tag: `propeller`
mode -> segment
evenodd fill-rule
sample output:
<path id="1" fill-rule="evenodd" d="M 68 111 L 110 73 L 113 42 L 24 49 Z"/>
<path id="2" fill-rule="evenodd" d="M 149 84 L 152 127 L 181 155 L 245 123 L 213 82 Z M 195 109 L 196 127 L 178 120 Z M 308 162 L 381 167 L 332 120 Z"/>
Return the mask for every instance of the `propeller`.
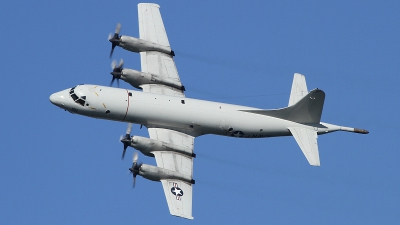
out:
<path id="1" fill-rule="evenodd" d="M 117 85 L 119 88 L 119 79 L 121 78 L 123 67 L 124 62 L 123 59 L 121 59 L 117 67 L 116 60 L 113 60 L 111 66 L 113 70 L 110 74 L 113 76 L 112 81 L 111 79 L 110 86 L 114 85 L 113 84 L 115 79 L 117 80 Z"/>
<path id="2" fill-rule="evenodd" d="M 133 175 L 133 188 L 135 187 L 136 179 L 136 177 L 139 173 L 140 168 L 142 165 L 142 163 L 137 163 L 138 157 L 138 156 L 137 152 L 134 152 L 133 157 L 133 163 L 131 168 L 129 168 L 129 170 Z"/>
<path id="3" fill-rule="evenodd" d="M 121 41 L 121 36 L 120 38 L 119 33 L 121 28 L 121 24 L 119 23 L 117 23 L 116 29 L 113 37 L 110 33 L 108 38 L 109 40 L 112 44 L 112 48 L 110 54 L 110 59 L 112 55 L 114 50 L 115 46 L 119 45 L 119 44 Z"/>
<path id="4" fill-rule="evenodd" d="M 132 123 L 128 123 L 128 126 L 126 131 L 126 135 L 124 136 L 121 135 L 120 140 L 123 144 L 124 147 L 122 156 L 122 160 L 123 160 L 126 152 L 127 147 L 130 146 L 131 142 L 131 137 L 130 135 L 132 127 Z"/>

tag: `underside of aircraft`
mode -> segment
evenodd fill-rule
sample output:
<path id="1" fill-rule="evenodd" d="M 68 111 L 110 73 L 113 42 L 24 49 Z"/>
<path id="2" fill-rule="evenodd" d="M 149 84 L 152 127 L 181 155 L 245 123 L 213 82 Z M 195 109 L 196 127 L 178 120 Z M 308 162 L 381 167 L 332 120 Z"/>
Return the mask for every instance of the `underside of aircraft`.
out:
<path id="1" fill-rule="evenodd" d="M 120 139 L 124 146 L 122 158 L 124 158 L 127 147 L 133 147 L 145 155 L 155 158 L 157 166 L 142 164 L 138 163 L 138 153 L 134 154 L 132 167 L 128 169 L 133 174 L 134 184 L 137 174 L 149 180 L 161 182 L 164 190 L 170 213 L 175 216 L 192 219 L 192 190 L 195 183 L 193 177 L 194 141 L 195 137 L 207 134 L 211 134 L 242 138 L 263 138 L 283 136 L 293 136 L 311 166 L 320 166 L 320 161 L 317 140 L 318 135 L 324 134 L 336 131 L 344 131 L 367 134 L 366 130 L 335 125 L 321 122 L 321 118 L 325 97 L 324 91 L 317 89 L 308 91 L 305 76 L 296 72 L 294 76 L 288 106 L 280 109 L 267 110 L 244 106 L 187 98 L 185 94 L 185 88 L 180 79 L 174 60 L 175 52 L 171 49 L 160 12 L 160 5 L 149 3 L 140 3 L 138 7 L 139 25 L 139 38 L 120 35 L 121 25 L 118 24 L 114 35 L 110 35 L 109 40 L 112 46 L 110 58 L 116 46 L 132 52 L 140 53 L 141 63 L 141 71 L 123 68 L 123 60 L 118 65 L 114 61 L 113 66 L 111 86 L 115 80 L 123 80 L 140 91 L 89 84 L 80 85 L 52 94 L 49 99 L 53 104 L 69 112 L 90 117 L 109 120 L 128 122 L 127 134 Z M 131 136 L 132 123 L 143 125 L 148 129 L 149 137 Z"/>

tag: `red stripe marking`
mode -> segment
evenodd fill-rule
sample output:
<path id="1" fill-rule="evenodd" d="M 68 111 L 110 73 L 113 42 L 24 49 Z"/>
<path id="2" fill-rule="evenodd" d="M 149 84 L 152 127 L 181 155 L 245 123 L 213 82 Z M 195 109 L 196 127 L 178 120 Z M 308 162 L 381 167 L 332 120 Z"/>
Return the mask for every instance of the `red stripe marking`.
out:
<path id="1" fill-rule="evenodd" d="M 126 117 L 129 109 L 129 105 L 130 99 L 129 98 L 129 94 L 128 90 L 126 90 L 127 92 L 128 98 L 128 102 L 126 112 L 124 117 L 123 119 L 124 121 Z"/>

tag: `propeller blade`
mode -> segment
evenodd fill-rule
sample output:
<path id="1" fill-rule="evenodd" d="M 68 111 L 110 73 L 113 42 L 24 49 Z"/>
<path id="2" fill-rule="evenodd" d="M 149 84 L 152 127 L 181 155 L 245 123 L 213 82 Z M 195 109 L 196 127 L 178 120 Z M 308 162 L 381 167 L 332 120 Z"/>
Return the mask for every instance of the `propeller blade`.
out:
<path id="1" fill-rule="evenodd" d="M 121 71 L 124 63 L 123 59 L 121 58 L 119 63 L 117 67 L 117 63 L 115 59 L 112 61 L 111 66 L 112 70 L 115 71 Z"/>
<path id="2" fill-rule="evenodd" d="M 117 23 L 116 30 L 115 29 L 115 34 L 119 34 L 120 33 L 121 25 L 120 23 Z"/>
<path id="3" fill-rule="evenodd" d="M 113 54 L 114 49 L 116 45 L 114 44 L 112 44 L 112 48 L 110 53 L 109 58 L 111 58 Z"/>
<path id="4" fill-rule="evenodd" d="M 119 69 L 122 69 L 124 62 L 122 58 L 121 57 L 120 62 L 118 66 Z"/>
<path id="5" fill-rule="evenodd" d="M 126 148 L 124 148 L 122 155 L 122 161 L 124 159 L 126 151 Z"/>
<path id="6" fill-rule="evenodd" d="M 110 87 L 111 87 L 113 83 L 116 78 L 114 77 L 113 77 L 110 83 Z"/>
<path id="7" fill-rule="evenodd" d="M 132 142 L 130 134 L 132 129 L 132 123 L 128 123 L 128 125 L 125 136 L 120 135 L 120 140 L 123 144 L 124 146 L 123 150 L 122 159 L 123 161 L 126 151 L 127 147 L 131 145 L 131 140 Z M 118 80 L 120 79 L 116 78 L 117 80 L 117 82 L 119 82 Z M 137 156 L 136 157 L 137 159 Z"/>
<path id="8" fill-rule="evenodd" d="M 126 134 L 130 134 L 132 129 L 132 123 L 128 123 L 128 128 L 127 126 Z"/>
<path id="9" fill-rule="evenodd" d="M 119 23 L 117 23 L 116 29 L 114 35 L 114 36 L 109 35 L 109 40 L 112 44 L 112 48 L 110 54 L 110 59 L 112 56 L 113 52 L 115 48 L 115 46 L 119 45 L 120 41 L 120 38 L 119 33 L 121 28 L 121 24 Z"/>
<path id="10" fill-rule="evenodd" d="M 137 152 L 134 152 L 133 157 L 133 163 L 137 163 L 138 157 L 138 156 Z"/>
<path id="11" fill-rule="evenodd" d="M 128 133 L 125 137 L 126 138 L 121 139 L 121 143 L 122 141 L 124 145 L 123 150 L 122 159 L 123 161 L 126 151 L 127 148 L 130 144 L 130 137 Z"/>
<path id="12" fill-rule="evenodd" d="M 137 164 L 138 157 L 138 153 L 136 152 L 134 152 L 132 160 L 133 160 L 133 163 L 131 168 L 129 168 L 129 170 L 132 174 L 133 176 L 133 188 L 135 187 L 136 181 L 136 177 L 139 173 L 140 172 L 140 168 L 142 165 L 142 163 Z"/>
<path id="13" fill-rule="evenodd" d="M 119 79 L 121 78 L 123 67 L 122 69 L 123 65 L 123 59 L 121 59 L 117 67 L 117 63 L 116 60 L 113 60 L 111 64 L 111 67 L 113 71 L 110 73 L 113 77 L 112 83 L 110 84 L 113 84 L 113 82 L 116 78 L 117 80 L 117 85 L 119 88 Z"/>

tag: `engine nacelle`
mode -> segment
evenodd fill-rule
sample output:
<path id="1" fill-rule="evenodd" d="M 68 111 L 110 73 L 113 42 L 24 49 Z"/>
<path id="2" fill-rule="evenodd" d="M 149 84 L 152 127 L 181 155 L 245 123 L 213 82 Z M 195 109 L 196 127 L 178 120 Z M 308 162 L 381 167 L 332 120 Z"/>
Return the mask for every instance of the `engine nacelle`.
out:
<path id="1" fill-rule="evenodd" d="M 171 151 L 186 155 L 190 157 L 196 157 L 196 156 L 189 147 L 186 147 L 169 143 L 167 143 L 157 140 L 143 137 L 139 136 L 134 136 L 131 138 L 131 142 L 130 146 L 138 150 L 147 156 L 154 157 L 153 153 L 151 152 L 158 151 Z"/>
<path id="2" fill-rule="evenodd" d="M 156 51 L 164 53 L 173 56 L 175 56 L 174 52 L 173 52 L 169 46 L 165 46 L 145 40 L 129 36 L 121 36 L 120 39 L 119 46 L 129 51 L 135 52 Z"/>
<path id="3" fill-rule="evenodd" d="M 195 184 L 195 180 L 193 180 L 190 176 L 173 171 L 166 169 L 146 164 L 142 164 L 139 168 L 139 175 L 140 175 L 145 178 L 154 181 L 158 181 L 166 179 L 174 179 L 181 180 L 188 183 Z"/>
<path id="4" fill-rule="evenodd" d="M 121 79 L 135 87 L 140 89 L 141 87 L 140 86 L 144 84 L 160 84 L 179 89 L 180 90 L 184 91 L 185 89 L 181 82 L 175 80 L 170 78 L 162 77 L 158 75 L 152 74 L 130 69 L 122 69 L 121 74 Z"/>

